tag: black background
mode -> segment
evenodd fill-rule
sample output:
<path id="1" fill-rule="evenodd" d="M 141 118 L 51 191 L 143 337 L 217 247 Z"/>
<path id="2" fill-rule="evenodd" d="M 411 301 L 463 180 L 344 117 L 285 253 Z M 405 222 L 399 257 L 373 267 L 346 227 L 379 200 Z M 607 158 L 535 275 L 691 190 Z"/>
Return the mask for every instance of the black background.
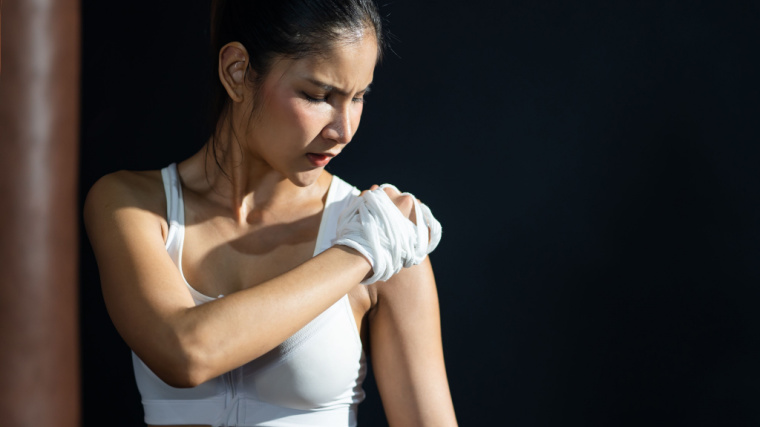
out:
<path id="1" fill-rule="evenodd" d="M 396 39 L 376 74 L 358 135 L 328 170 L 361 188 L 389 181 L 425 200 L 444 226 L 444 239 L 432 257 L 439 288 L 446 360 L 457 417 L 463 426 L 758 425 L 760 393 L 759 298 L 760 213 L 757 116 L 760 7 L 755 1 L 633 1 L 565 2 L 546 0 L 515 1 L 417 2 L 396 0 L 381 8 Z M 156 169 L 189 156 L 203 145 L 208 75 L 208 2 L 132 2 L 84 1 L 82 156 L 81 194 L 100 176 L 119 169 Z M 91 250 L 83 233 L 81 314 L 82 318 L 84 426 L 134 426 L 142 423 L 142 410 L 132 375 L 130 354 L 106 316 Z M 361 426 L 385 425 L 379 398 L 369 384 L 367 401 L 360 406 Z"/>

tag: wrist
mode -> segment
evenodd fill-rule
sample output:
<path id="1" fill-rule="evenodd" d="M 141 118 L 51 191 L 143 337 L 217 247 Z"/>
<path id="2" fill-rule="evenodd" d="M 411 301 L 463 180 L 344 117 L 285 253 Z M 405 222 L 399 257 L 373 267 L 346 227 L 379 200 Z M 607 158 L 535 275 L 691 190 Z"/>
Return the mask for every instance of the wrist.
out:
<path id="1" fill-rule="evenodd" d="M 372 264 L 368 258 L 359 251 L 351 247 L 339 244 L 331 247 L 330 249 L 334 249 L 341 252 L 351 260 L 352 265 L 356 266 L 364 275 L 361 281 L 363 281 L 370 277 L 373 273 Z"/>

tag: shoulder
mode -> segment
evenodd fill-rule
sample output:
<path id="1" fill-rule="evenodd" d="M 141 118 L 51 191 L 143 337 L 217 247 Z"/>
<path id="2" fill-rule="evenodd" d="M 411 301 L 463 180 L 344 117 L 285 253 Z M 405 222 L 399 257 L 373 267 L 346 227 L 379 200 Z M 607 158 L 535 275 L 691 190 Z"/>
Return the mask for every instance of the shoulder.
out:
<path id="1" fill-rule="evenodd" d="M 332 182 L 331 183 L 331 188 L 341 195 L 348 197 L 352 196 L 354 197 L 359 196 L 360 190 L 356 187 L 342 179 L 336 175 L 331 175 Z"/>
<path id="2" fill-rule="evenodd" d="M 157 220 L 161 220 L 165 217 L 166 203 L 160 170 L 151 171 L 119 171 L 103 176 L 89 190 L 85 200 L 83 212 L 86 227 L 90 229 L 95 223 L 110 222 L 117 219 L 120 213 L 127 211 L 145 216 L 153 217 Z"/>
<path id="3" fill-rule="evenodd" d="M 103 176 L 90 189 L 85 200 L 85 211 L 101 208 L 105 206 L 126 204 L 151 210 L 166 205 L 160 170 L 148 171 L 127 171 L 123 170 Z"/>

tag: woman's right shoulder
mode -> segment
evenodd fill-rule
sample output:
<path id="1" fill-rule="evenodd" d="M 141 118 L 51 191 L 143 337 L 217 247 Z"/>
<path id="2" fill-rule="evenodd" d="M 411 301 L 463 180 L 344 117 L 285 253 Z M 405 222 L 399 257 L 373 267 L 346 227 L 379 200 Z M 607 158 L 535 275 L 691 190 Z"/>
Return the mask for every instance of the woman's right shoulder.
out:
<path id="1" fill-rule="evenodd" d="M 84 218 L 86 224 L 100 220 L 107 220 L 113 217 L 117 211 L 127 211 L 154 216 L 161 220 L 165 218 L 166 208 L 166 201 L 161 173 L 159 170 L 143 171 L 131 171 L 123 170 L 108 174 L 97 180 L 89 190 L 84 203 Z"/>

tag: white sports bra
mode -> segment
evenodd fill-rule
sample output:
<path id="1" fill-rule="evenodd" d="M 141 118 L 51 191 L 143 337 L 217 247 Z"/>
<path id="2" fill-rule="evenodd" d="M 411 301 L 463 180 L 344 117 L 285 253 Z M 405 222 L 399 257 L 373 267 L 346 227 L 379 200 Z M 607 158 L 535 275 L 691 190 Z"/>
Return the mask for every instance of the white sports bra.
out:
<path id="1" fill-rule="evenodd" d="M 132 358 L 137 385 L 142 397 L 146 423 L 158 425 L 199 424 L 217 426 L 356 426 L 357 405 L 365 398 L 361 387 L 366 371 L 366 362 L 356 324 L 348 297 L 344 297 L 272 351 L 240 367 L 193 388 L 174 388 L 163 382 L 133 353 Z M 181 184 L 176 163 L 161 170 L 167 198 L 169 230 L 165 248 L 181 272 L 182 249 L 184 237 L 184 207 Z M 330 185 L 316 243 L 315 255 L 329 248 L 336 234 L 337 217 L 343 208 L 359 191 L 334 175 Z M 184 280 L 197 305 L 216 299 L 194 289 Z"/>

